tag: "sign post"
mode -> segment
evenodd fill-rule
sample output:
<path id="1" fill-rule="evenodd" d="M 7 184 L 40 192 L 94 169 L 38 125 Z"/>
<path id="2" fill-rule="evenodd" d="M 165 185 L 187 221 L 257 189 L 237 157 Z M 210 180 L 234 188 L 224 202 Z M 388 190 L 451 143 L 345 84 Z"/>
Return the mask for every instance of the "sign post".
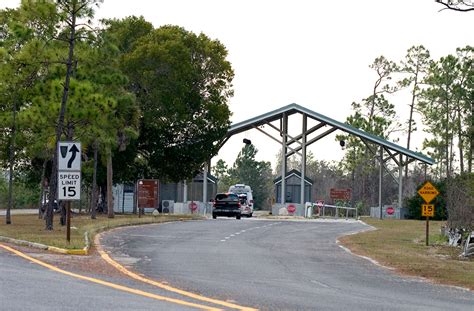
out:
<path id="1" fill-rule="evenodd" d="M 418 190 L 418 194 L 423 198 L 423 200 L 427 203 L 422 205 L 422 216 L 426 216 L 426 246 L 430 245 L 429 244 L 429 217 L 433 217 L 434 215 L 435 207 L 433 204 L 429 204 L 431 201 L 439 195 L 439 191 L 428 181 Z"/>
<path id="2" fill-rule="evenodd" d="M 71 210 L 70 201 L 75 200 L 80 200 L 81 186 L 81 142 L 71 142 L 63 141 L 58 143 L 58 175 L 58 190 L 57 197 L 58 201 L 66 201 L 66 226 L 67 224 L 66 237 L 67 241 L 70 242 L 71 216 Z"/>

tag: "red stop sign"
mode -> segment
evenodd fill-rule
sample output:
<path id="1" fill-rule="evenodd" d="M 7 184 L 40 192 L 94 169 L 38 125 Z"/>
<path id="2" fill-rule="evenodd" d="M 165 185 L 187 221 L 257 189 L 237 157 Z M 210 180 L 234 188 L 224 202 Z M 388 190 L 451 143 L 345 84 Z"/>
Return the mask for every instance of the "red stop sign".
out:
<path id="1" fill-rule="evenodd" d="M 297 210 L 296 209 L 295 205 L 291 204 L 289 205 L 288 205 L 287 209 L 289 213 L 293 213 Z"/>
<path id="2" fill-rule="evenodd" d="M 388 215 L 393 215 L 395 211 L 393 207 L 388 207 L 386 211 Z"/>
<path id="3" fill-rule="evenodd" d="M 189 205 L 189 208 L 192 210 L 190 211 L 194 211 L 198 208 L 197 203 L 193 202 L 192 201 Z"/>

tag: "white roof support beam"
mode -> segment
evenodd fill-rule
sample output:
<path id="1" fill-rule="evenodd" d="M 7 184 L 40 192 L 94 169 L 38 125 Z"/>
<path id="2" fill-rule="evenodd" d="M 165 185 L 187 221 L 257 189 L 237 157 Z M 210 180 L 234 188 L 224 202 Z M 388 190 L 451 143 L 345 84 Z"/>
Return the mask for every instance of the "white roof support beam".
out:
<path id="1" fill-rule="evenodd" d="M 270 134 L 266 132 L 262 129 L 258 127 L 254 127 L 254 128 L 267 136 L 273 140 L 280 144 L 282 144 L 282 140 L 280 140 L 274 137 Z M 286 147 L 291 150 L 292 150 L 292 154 L 295 153 L 299 155 L 301 155 L 301 153 L 300 153 L 294 149 L 288 146 Z"/>
<path id="2" fill-rule="evenodd" d="M 388 168 L 385 164 L 386 162 L 386 160 L 382 157 L 381 159 L 378 155 L 377 157 L 377 152 L 373 150 L 373 149 L 366 141 L 362 139 L 362 140 L 371 153 L 376 157 L 378 161 L 382 161 L 381 164 L 396 183 L 398 184 L 399 181 Z M 390 157 L 386 158 L 388 159 L 392 158 Z M 385 149 L 384 147 L 383 149 Z"/>
<path id="3" fill-rule="evenodd" d="M 307 124 L 307 118 L 306 114 L 303 114 L 302 127 L 302 132 L 301 136 L 302 142 L 302 146 L 301 173 L 300 194 L 300 203 L 303 207 L 304 206 L 305 202 L 305 187 L 306 165 L 306 152 Z M 304 207 L 303 212 L 304 210 L 304 215 L 306 218 L 306 210 Z"/>
<path id="4" fill-rule="evenodd" d="M 387 160 L 392 159 L 397 165 L 398 166 L 404 166 L 403 162 L 399 162 L 396 158 L 401 153 L 397 152 L 394 154 L 388 148 L 384 147 L 384 149 L 389 155 L 389 157 L 385 159 L 384 158 L 384 162 L 389 161 Z"/>
<path id="5" fill-rule="evenodd" d="M 310 129 L 306 131 L 306 137 L 307 137 L 314 132 L 323 127 L 327 125 L 326 123 L 322 122 L 314 126 Z M 298 135 L 293 139 L 289 141 L 288 140 L 288 144 L 291 144 L 296 141 L 296 142 L 300 142 L 297 140 L 300 140 L 302 138 L 302 134 Z M 303 115 L 307 116 L 306 114 Z"/>
<path id="6" fill-rule="evenodd" d="M 282 127 L 281 125 L 282 131 L 282 140 L 281 163 L 281 193 L 280 197 L 282 206 L 285 206 L 286 200 L 286 183 L 287 161 L 287 135 L 286 135 L 288 131 L 288 115 L 284 112 L 282 115 Z"/>
<path id="7" fill-rule="evenodd" d="M 338 129 L 334 127 L 324 132 L 310 140 L 306 143 L 306 147 L 319 140 L 330 134 L 336 130 Z M 294 151 L 288 153 L 288 156 L 290 156 L 296 152 L 300 151 L 302 149 L 301 147 L 297 147 Z"/>
<path id="8" fill-rule="evenodd" d="M 273 124 L 269 123 L 266 124 L 268 125 L 272 128 L 279 132 L 282 137 L 283 133 L 283 132 L 275 126 Z M 299 143 L 301 146 L 301 142 L 298 139 L 300 138 L 294 138 L 288 134 L 286 134 L 287 137 L 291 139 L 291 141 Z M 288 145 L 291 143 L 289 142 L 286 144 Z"/>

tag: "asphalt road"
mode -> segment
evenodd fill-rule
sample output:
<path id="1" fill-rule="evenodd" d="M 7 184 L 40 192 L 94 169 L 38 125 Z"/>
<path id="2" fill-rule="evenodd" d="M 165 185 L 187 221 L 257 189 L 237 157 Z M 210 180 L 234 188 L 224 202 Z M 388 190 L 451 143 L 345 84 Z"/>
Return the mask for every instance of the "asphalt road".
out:
<path id="1" fill-rule="evenodd" d="M 160 301 L 97 284 L 82 280 L 53 271 L 24 259 L 0 248 L 0 310 L 43 310 L 47 311 L 58 310 L 197 310 L 173 303 Z M 125 279 L 117 280 L 126 286 L 157 294 L 163 293 L 141 284 L 135 284 Z"/>
<path id="2" fill-rule="evenodd" d="M 173 286 L 214 298 L 236 302 L 241 305 L 256 307 L 262 310 L 469 310 L 474 310 L 474 293 L 457 288 L 432 284 L 420 279 L 399 276 L 389 270 L 346 252 L 336 244 L 336 237 L 368 228 L 364 224 L 357 222 L 306 222 L 245 219 L 240 220 L 222 218 L 215 220 L 170 223 L 118 229 L 102 236 L 102 243 L 117 261 L 153 279 L 167 282 Z"/>

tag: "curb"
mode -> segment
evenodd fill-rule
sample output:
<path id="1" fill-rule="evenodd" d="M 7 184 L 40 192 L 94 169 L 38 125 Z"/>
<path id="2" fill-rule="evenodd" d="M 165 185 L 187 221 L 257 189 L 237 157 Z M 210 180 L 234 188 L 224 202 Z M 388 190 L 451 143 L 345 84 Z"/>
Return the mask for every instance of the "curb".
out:
<path id="1" fill-rule="evenodd" d="M 22 246 L 25 246 L 45 250 L 63 254 L 74 255 L 88 255 L 90 247 L 90 242 L 88 236 L 88 232 L 85 232 L 84 237 L 86 246 L 82 249 L 65 249 L 47 245 L 28 241 L 15 239 L 7 237 L 0 236 L 0 242 L 6 242 Z"/>

